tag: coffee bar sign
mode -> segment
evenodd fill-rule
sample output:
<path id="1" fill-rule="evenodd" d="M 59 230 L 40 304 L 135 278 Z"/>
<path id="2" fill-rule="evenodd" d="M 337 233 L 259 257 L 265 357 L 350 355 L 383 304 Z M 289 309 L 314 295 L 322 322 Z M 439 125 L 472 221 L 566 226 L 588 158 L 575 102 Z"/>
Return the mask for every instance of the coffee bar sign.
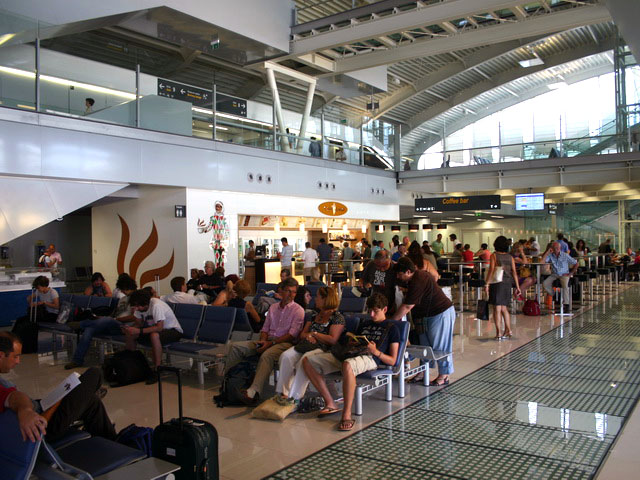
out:
<path id="1" fill-rule="evenodd" d="M 347 213 L 348 209 L 344 204 L 337 202 L 325 202 L 318 205 L 318 210 L 323 214 L 329 216 L 339 216 L 343 215 Z"/>
<path id="2" fill-rule="evenodd" d="M 501 207 L 501 199 L 499 195 L 482 195 L 478 196 L 447 197 L 429 198 L 423 198 L 415 199 L 415 212 L 420 213 L 440 211 L 453 211 L 476 210 L 499 210 Z"/>

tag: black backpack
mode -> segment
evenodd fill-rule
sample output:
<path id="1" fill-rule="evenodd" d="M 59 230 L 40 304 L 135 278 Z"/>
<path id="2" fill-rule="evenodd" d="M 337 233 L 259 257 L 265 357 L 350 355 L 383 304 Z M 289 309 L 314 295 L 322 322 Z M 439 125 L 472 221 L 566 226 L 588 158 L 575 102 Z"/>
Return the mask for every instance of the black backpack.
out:
<path id="1" fill-rule="evenodd" d="M 127 350 L 121 350 L 106 358 L 103 367 L 105 380 L 112 386 L 123 386 L 139 382 L 147 379 L 153 373 L 144 354 L 138 350 L 133 351 Z"/>
<path id="2" fill-rule="evenodd" d="M 241 391 L 250 387 L 255 376 L 259 356 L 255 356 L 247 359 L 239 363 L 230 369 L 226 374 L 223 380 L 219 395 L 213 396 L 213 401 L 217 407 L 221 408 L 225 406 L 241 406 L 245 405 Z"/>

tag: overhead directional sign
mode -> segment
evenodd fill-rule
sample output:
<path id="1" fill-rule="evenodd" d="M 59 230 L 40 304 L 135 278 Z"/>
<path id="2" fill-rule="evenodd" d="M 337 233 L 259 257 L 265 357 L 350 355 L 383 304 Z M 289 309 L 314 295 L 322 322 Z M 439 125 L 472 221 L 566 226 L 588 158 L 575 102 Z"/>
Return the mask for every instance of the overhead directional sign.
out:
<path id="1" fill-rule="evenodd" d="M 196 106 L 207 108 L 212 108 L 212 90 L 208 90 L 174 81 L 158 78 L 157 85 L 157 95 L 188 102 Z M 244 117 L 247 117 L 247 100 L 218 93 L 216 95 L 216 111 Z"/>
<path id="2" fill-rule="evenodd" d="M 483 195 L 479 196 L 450 197 L 424 198 L 415 199 L 415 212 L 453 211 L 474 210 L 497 210 L 501 208 L 501 200 L 499 195 Z"/>
<path id="3" fill-rule="evenodd" d="M 209 90 L 199 88 L 177 82 L 158 78 L 158 86 L 157 90 L 159 96 L 190 102 L 194 105 L 199 106 L 211 105 L 211 100 L 212 92 Z"/>

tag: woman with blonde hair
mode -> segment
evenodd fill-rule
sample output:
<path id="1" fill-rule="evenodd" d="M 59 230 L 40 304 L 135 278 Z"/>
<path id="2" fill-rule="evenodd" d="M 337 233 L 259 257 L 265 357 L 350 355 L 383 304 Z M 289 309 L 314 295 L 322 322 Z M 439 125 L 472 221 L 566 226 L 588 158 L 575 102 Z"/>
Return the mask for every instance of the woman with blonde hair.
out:
<path id="1" fill-rule="evenodd" d="M 306 322 L 300 335 L 298 344 L 285 351 L 279 358 L 279 376 L 275 393 L 290 402 L 297 403 L 304 395 L 309 384 L 309 380 L 300 363 L 303 358 L 328 351 L 339 339 L 345 327 L 344 317 L 338 312 L 339 300 L 336 289 L 332 287 L 320 287 L 316 296 L 316 307 L 320 311 L 314 318 Z"/>

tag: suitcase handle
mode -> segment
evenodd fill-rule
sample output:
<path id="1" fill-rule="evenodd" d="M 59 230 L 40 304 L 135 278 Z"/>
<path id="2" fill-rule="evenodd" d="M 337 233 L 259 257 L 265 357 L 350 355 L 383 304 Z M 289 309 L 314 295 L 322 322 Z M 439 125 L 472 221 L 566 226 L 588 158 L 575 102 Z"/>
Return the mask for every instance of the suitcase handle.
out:
<path id="1" fill-rule="evenodd" d="M 164 424 L 163 413 L 162 379 L 162 372 L 171 372 L 176 374 L 178 381 L 178 402 L 179 418 L 180 428 L 183 429 L 183 410 L 182 391 L 182 387 L 180 371 L 178 368 L 169 366 L 158 366 L 157 369 L 158 382 L 159 402 L 159 415 L 160 425 Z"/>

